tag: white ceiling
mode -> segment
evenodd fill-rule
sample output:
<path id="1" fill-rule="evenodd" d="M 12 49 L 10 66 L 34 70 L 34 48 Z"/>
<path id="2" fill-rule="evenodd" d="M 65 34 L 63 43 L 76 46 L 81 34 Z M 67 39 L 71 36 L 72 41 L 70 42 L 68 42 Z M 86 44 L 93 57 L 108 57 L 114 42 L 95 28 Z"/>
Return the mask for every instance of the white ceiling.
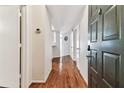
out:
<path id="1" fill-rule="evenodd" d="M 82 17 L 83 11 L 85 6 L 83 5 L 47 5 L 48 12 L 50 20 L 53 25 L 55 29 L 56 30 L 64 32 L 68 32 L 69 31 L 75 26 L 79 23 Z"/>

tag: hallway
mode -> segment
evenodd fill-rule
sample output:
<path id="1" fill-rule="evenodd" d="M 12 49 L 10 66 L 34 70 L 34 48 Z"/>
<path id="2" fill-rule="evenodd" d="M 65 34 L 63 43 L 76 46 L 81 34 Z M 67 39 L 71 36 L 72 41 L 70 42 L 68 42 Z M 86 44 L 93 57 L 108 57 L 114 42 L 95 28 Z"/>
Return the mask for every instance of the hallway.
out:
<path id="1" fill-rule="evenodd" d="M 119 88 L 124 87 L 124 40 L 124 6 L 118 5 L 56 5 L 22 5 L 16 6 L 0 6 L 0 40 L 1 44 L 0 49 L 0 87 L 15 88 L 87 88 Z"/>
<path id="2" fill-rule="evenodd" d="M 80 73 L 76 66 L 72 60 L 70 56 L 64 56 L 60 61 L 56 60 L 53 60 L 52 65 L 52 70 L 46 83 L 35 83 L 31 84 L 30 88 L 86 88 L 87 86 L 84 80 L 80 74 Z M 62 59 L 62 63 L 61 61 Z"/>

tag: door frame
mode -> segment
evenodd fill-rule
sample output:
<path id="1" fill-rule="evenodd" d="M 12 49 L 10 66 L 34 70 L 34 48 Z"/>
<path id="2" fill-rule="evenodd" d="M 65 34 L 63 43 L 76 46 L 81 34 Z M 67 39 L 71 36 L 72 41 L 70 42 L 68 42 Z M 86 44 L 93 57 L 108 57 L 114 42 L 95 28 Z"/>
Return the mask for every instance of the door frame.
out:
<path id="1" fill-rule="evenodd" d="M 70 54 L 72 59 L 74 59 L 74 34 L 73 29 L 70 34 Z"/>
<path id="2" fill-rule="evenodd" d="M 32 66 L 32 62 L 31 58 L 32 52 L 30 48 L 30 46 L 31 36 L 30 36 L 32 32 L 31 25 L 28 23 L 31 23 L 31 14 L 30 16 L 31 12 L 31 6 L 21 6 L 21 17 L 22 15 L 21 24 L 21 32 L 22 30 L 21 34 L 23 35 L 21 35 L 22 41 L 22 45 L 21 43 L 22 48 L 21 53 L 22 51 L 21 58 L 21 88 L 27 88 L 31 85 L 32 81 L 32 69 L 31 71 Z"/>
<path id="3" fill-rule="evenodd" d="M 78 24 L 77 26 L 73 28 L 72 33 L 73 31 L 73 40 L 72 38 L 73 42 L 73 60 L 77 62 L 78 61 L 80 60 L 77 60 L 77 37 L 79 41 L 78 40 L 79 44 L 78 43 L 79 48 L 78 46 L 79 53 L 78 55 L 79 55 L 80 58 L 80 37 L 79 33 L 80 29 L 80 25 Z M 78 34 L 78 38 L 77 36 Z"/>

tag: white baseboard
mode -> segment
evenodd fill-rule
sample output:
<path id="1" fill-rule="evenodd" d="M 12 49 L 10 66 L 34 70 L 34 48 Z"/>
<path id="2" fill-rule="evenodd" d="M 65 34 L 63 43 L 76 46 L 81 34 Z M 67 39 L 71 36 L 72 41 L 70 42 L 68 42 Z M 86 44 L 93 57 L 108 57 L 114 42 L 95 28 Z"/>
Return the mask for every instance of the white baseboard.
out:
<path id="1" fill-rule="evenodd" d="M 32 83 L 32 81 L 30 81 L 27 88 L 29 88 Z"/>
<path id="2" fill-rule="evenodd" d="M 84 80 L 87 85 L 88 85 L 88 81 L 80 71 L 78 67 L 78 69 L 79 71 Z"/>
<path id="3" fill-rule="evenodd" d="M 32 80 L 32 83 L 45 83 L 47 81 L 43 80 Z"/>
<path id="4" fill-rule="evenodd" d="M 47 74 L 44 81 L 46 82 L 52 70 L 52 67 L 49 72 Z"/>
<path id="5" fill-rule="evenodd" d="M 48 73 L 47 78 L 46 76 L 44 80 L 32 80 L 31 84 L 32 83 L 45 83 L 47 80 L 49 76 L 49 75 Z"/>
<path id="6" fill-rule="evenodd" d="M 49 74 L 50 74 L 52 69 L 51 69 L 46 76 L 44 80 L 32 80 L 31 84 L 32 83 L 45 83 L 47 80 L 49 76 Z"/>
<path id="7" fill-rule="evenodd" d="M 55 58 L 60 58 L 60 56 L 53 56 L 52 59 Z"/>
<path id="8" fill-rule="evenodd" d="M 49 73 L 46 78 L 43 80 L 32 80 L 31 84 L 32 83 L 45 83 L 47 80 L 49 76 Z"/>

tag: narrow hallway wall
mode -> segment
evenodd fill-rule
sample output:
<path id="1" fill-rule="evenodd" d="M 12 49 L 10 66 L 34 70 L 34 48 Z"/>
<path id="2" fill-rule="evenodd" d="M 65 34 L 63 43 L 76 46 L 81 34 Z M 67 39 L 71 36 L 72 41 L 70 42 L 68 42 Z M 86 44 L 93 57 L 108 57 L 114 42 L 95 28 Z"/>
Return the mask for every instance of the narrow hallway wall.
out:
<path id="1" fill-rule="evenodd" d="M 81 73 L 87 84 L 88 82 L 88 61 L 86 57 L 87 53 L 88 39 L 88 6 L 85 6 L 85 8 L 83 12 L 83 16 L 80 24 L 80 32 L 79 33 L 80 37 L 79 35 L 80 39 L 80 59 L 79 66 L 78 66 Z"/>
<path id="2" fill-rule="evenodd" d="M 52 61 L 51 63 L 52 55 L 52 35 L 50 30 L 50 26 L 47 12 L 46 7 L 45 5 L 39 6 L 41 5 L 35 5 L 37 6 L 32 6 L 32 81 L 35 82 L 45 82 L 47 79 L 50 72 L 52 68 Z M 36 33 L 36 29 L 40 29 L 40 33 Z"/>

